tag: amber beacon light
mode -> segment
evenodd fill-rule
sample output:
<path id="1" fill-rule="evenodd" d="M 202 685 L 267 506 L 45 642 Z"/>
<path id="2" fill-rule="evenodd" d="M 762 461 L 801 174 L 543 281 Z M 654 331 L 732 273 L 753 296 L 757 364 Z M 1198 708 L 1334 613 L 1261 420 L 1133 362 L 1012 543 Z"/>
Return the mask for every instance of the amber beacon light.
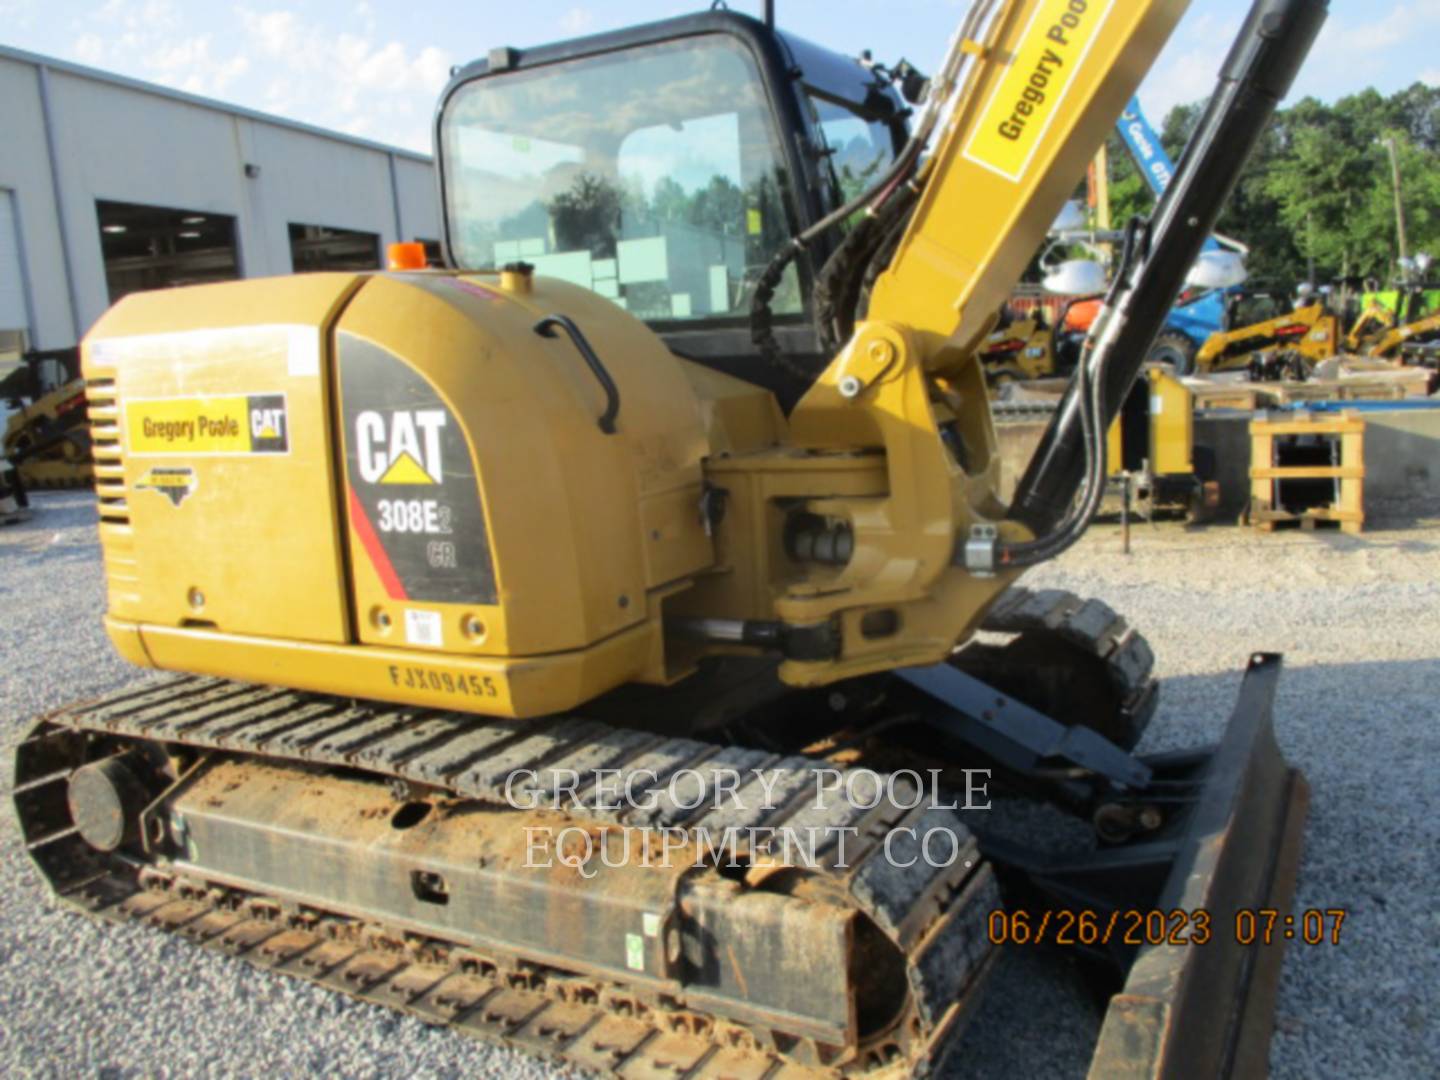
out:
<path id="1" fill-rule="evenodd" d="M 387 246 L 387 265 L 389 270 L 419 270 L 427 268 L 427 259 L 423 243 L 413 241 L 392 243 Z"/>

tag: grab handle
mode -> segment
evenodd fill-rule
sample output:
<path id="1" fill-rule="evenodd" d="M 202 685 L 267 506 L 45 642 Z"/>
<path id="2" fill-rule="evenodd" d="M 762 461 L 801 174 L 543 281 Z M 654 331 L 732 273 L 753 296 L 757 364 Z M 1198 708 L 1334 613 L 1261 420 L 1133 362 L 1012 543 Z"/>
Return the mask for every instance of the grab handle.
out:
<path id="1" fill-rule="evenodd" d="M 608 371 L 576 324 L 565 315 L 553 314 L 540 320 L 533 328 L 536 333 L 545 338 L 554 338 L 556 326 L 564 330 L 601 386 L 606 396 L 606 408 L 599 418 L 598 423 L 601 431 L 608 435 L 616 433 L 615 421 L 620 407 L 619 391 Z"/>

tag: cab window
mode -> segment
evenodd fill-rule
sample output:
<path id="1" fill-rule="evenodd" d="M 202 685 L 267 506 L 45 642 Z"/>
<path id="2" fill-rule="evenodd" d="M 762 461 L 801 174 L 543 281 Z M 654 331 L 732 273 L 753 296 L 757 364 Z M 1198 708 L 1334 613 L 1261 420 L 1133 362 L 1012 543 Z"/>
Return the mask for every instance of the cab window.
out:
<path id="1" fill-rule="evenodd" d="M 808 96 L 814 122 L 822 137 L 826 178 L 831 187 L 833 205 L 842 205 L 871 187 L 893 159 L 895 151 L 893 129 L 890 123 L 876 115 L 868 115 L 862 108 L 850 103 L 827 98 L 812 91 Z"/>
<path id="2" fill-rule="evenodd" d="M 451 253 L 462 268 L 492 267 L 519 260 L 533 264 L 538 274 L 559 277 L 593 290 L 646 320 L 662 321 L 746 316 L 754 281 L 792 233 L 790 190 L 758 69 L 742 44 L 718 34 L 477 79 L 453 93 L 441 121 L 441 143 Z M 793 271 L 772 307 L 781 314 L 801 311 Z"/>

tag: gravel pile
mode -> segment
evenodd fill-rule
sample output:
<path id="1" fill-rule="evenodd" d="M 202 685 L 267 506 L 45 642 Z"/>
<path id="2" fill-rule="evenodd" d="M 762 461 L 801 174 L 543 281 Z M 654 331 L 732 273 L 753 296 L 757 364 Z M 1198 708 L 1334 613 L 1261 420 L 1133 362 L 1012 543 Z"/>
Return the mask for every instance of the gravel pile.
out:
<path id="1" fill-rule="evenodd" d="M 1335 533 L 1254 535 L 1239 529 L 1138 528 L 1133 556 L 1121 555 L 1116 530 L 1098 526 L 1080 547 L 1026 579 L 1103 597 L 1150 637 L 1165 681 L 1162 706 L 1142 749 L 1162 749 L 1215 740 L 1228 717 L 1246 656 L 1259 648 L 1287 654 L 1275 721 L 1281 747 L 1310 779 L 1313 797 L 1296 908 L 1347 908 L 1340 946 L 1293 944 L 1286 953 L 1271 1066 L 1276 1077 L 1440 1075 L 1440 911 L 1434 904 L 1440 852 L 1440 790 L 1431 771 L 1440 754 L 1440 523 L 1428 521 L 1347 537 Z M 9 808 L 0 815 L 0 1016 L 0 1069 L 5 1075 L 198 1076 L 554 1076 L 563 1070 L 208 954 L 145 929 L 101 927 L 58 909 L 25 859 Z M 13 744 L 40 711 L 144 677 L 114 657 L 99 625 L 105 595 L 90 495 L 40 494 L 33 521 L 0 530 L 0 714 L 5 720 L 0 782 L 10 788 Z M 1061 955 L 1021 948 L 1004 956 L 946 1077 L 1083 1076 L 1102 1012 L 1072 961 Z"/>

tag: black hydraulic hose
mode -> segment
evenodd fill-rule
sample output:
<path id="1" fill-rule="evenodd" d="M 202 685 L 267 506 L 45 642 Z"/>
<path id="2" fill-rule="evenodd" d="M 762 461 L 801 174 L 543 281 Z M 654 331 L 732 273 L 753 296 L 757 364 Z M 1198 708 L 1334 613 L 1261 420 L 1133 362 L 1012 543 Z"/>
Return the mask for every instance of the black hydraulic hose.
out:
<path id="1" fill-rule="evenodd" d="M 1263 130 L 1291 85 L 1326 16 L 1329 0 L 1256 0 L 1221 71 L 1219 83 L 1150 222 L 1148 251 L 1142 252 L 1116 303 L 1103 308 L 1094 333 L 1098 379 L 1093 391 L 1102 438 L 1140 372 L 1153 341 Z M 1086 380 L 1074 378 L 1018 486 L 1009 516 L 1045 539 L 1069 518 L 1081 485 L 1093 471 L 1093 448 L 1086 436 Z M 1001 545 L 996 552 L 999 564 L 1022 565 L 1030 559 L 1019 545 Z M 1097 493 L 1087 490 L 1086 503 Z"/>
<path id="2" fill-rule="evenodd" d="M 774 335 L 770 304 L 787 268 L 814 239 L 845 220 L 852 214 L 867 207 L 873 216 L 878 205 L 890 198 L 917 163 L 924 144 L 922 138 L 917 135 L 912 137 L 891 165 L 872 187 L 813 224 L 793 238 L 776 253 L 757 281 L 750 308 L 751 340 L 767 361 L 788 364 L 784 354 Z M 796 371 L 807 378 L 813 377 L 814 372 Z"/>
<path id="3" fill-rule="evenodd" d="M 1085 449 L 1086 471 L 1080 496 L 1073 502 L 1065 519 L 1048 534 L 1031 541 L 1004 545 L 996 553 L 1005 565 L 1017 567 L 1033 565 L 1057 557 L 1080 539 L 1101 504 L 1107 480 L 1107 451 L 1108 425 L 1099 421 L 1103 411 L 1102 393 L 1110 351 L 1096 348 L 1093 333 L 1086 338 L 1074 376 L 1078 389 L 1082 444 Z M 1117 302 L 1122 286 L 1138 259 L 1143 220 L 1137 217 L 1128 222 L 1116 275 L 1106 296 L 1102 310 L 1110 308 Z"/>
<path id="4" fill-rule="evenodd" d="M 829 352 L 837 352 L 851 336 L 866 294 L 869 271 L 879 253 L 897 244 L 918 196 L 909 185 L 903 185 L 889 197 L 878 212 L 866 216 L 847 235 L 819 272 L 813 293 L 816 324 L 822 348 Z"/>
<path id="5" fill-rule="evenodd" d="M 919 121 L 901 151 L 879 179 L 867 190 L 817 221 L 794 238 L 775 254 L 757 281 L 750 308 L 750 323 L 752 342 L 767 361 L 780 364 L 809 380 L 815 373 L 801 370 L 784 354 L 774 333 L 770 304 L 787 268 L 808 246 L 810 242 L 863 208 L 870 215 L 876 215 L 890 201 L 903 182 L 911 179 L 932 133 L 942 118 L 943 106 L 962 77 L 966 51 L 960 47 L 962 42 L 977 39 L 993 12 L 995 0 L 975 0 L 952 41 L 945 62 L 928 89 L 929 99 Z"/>

